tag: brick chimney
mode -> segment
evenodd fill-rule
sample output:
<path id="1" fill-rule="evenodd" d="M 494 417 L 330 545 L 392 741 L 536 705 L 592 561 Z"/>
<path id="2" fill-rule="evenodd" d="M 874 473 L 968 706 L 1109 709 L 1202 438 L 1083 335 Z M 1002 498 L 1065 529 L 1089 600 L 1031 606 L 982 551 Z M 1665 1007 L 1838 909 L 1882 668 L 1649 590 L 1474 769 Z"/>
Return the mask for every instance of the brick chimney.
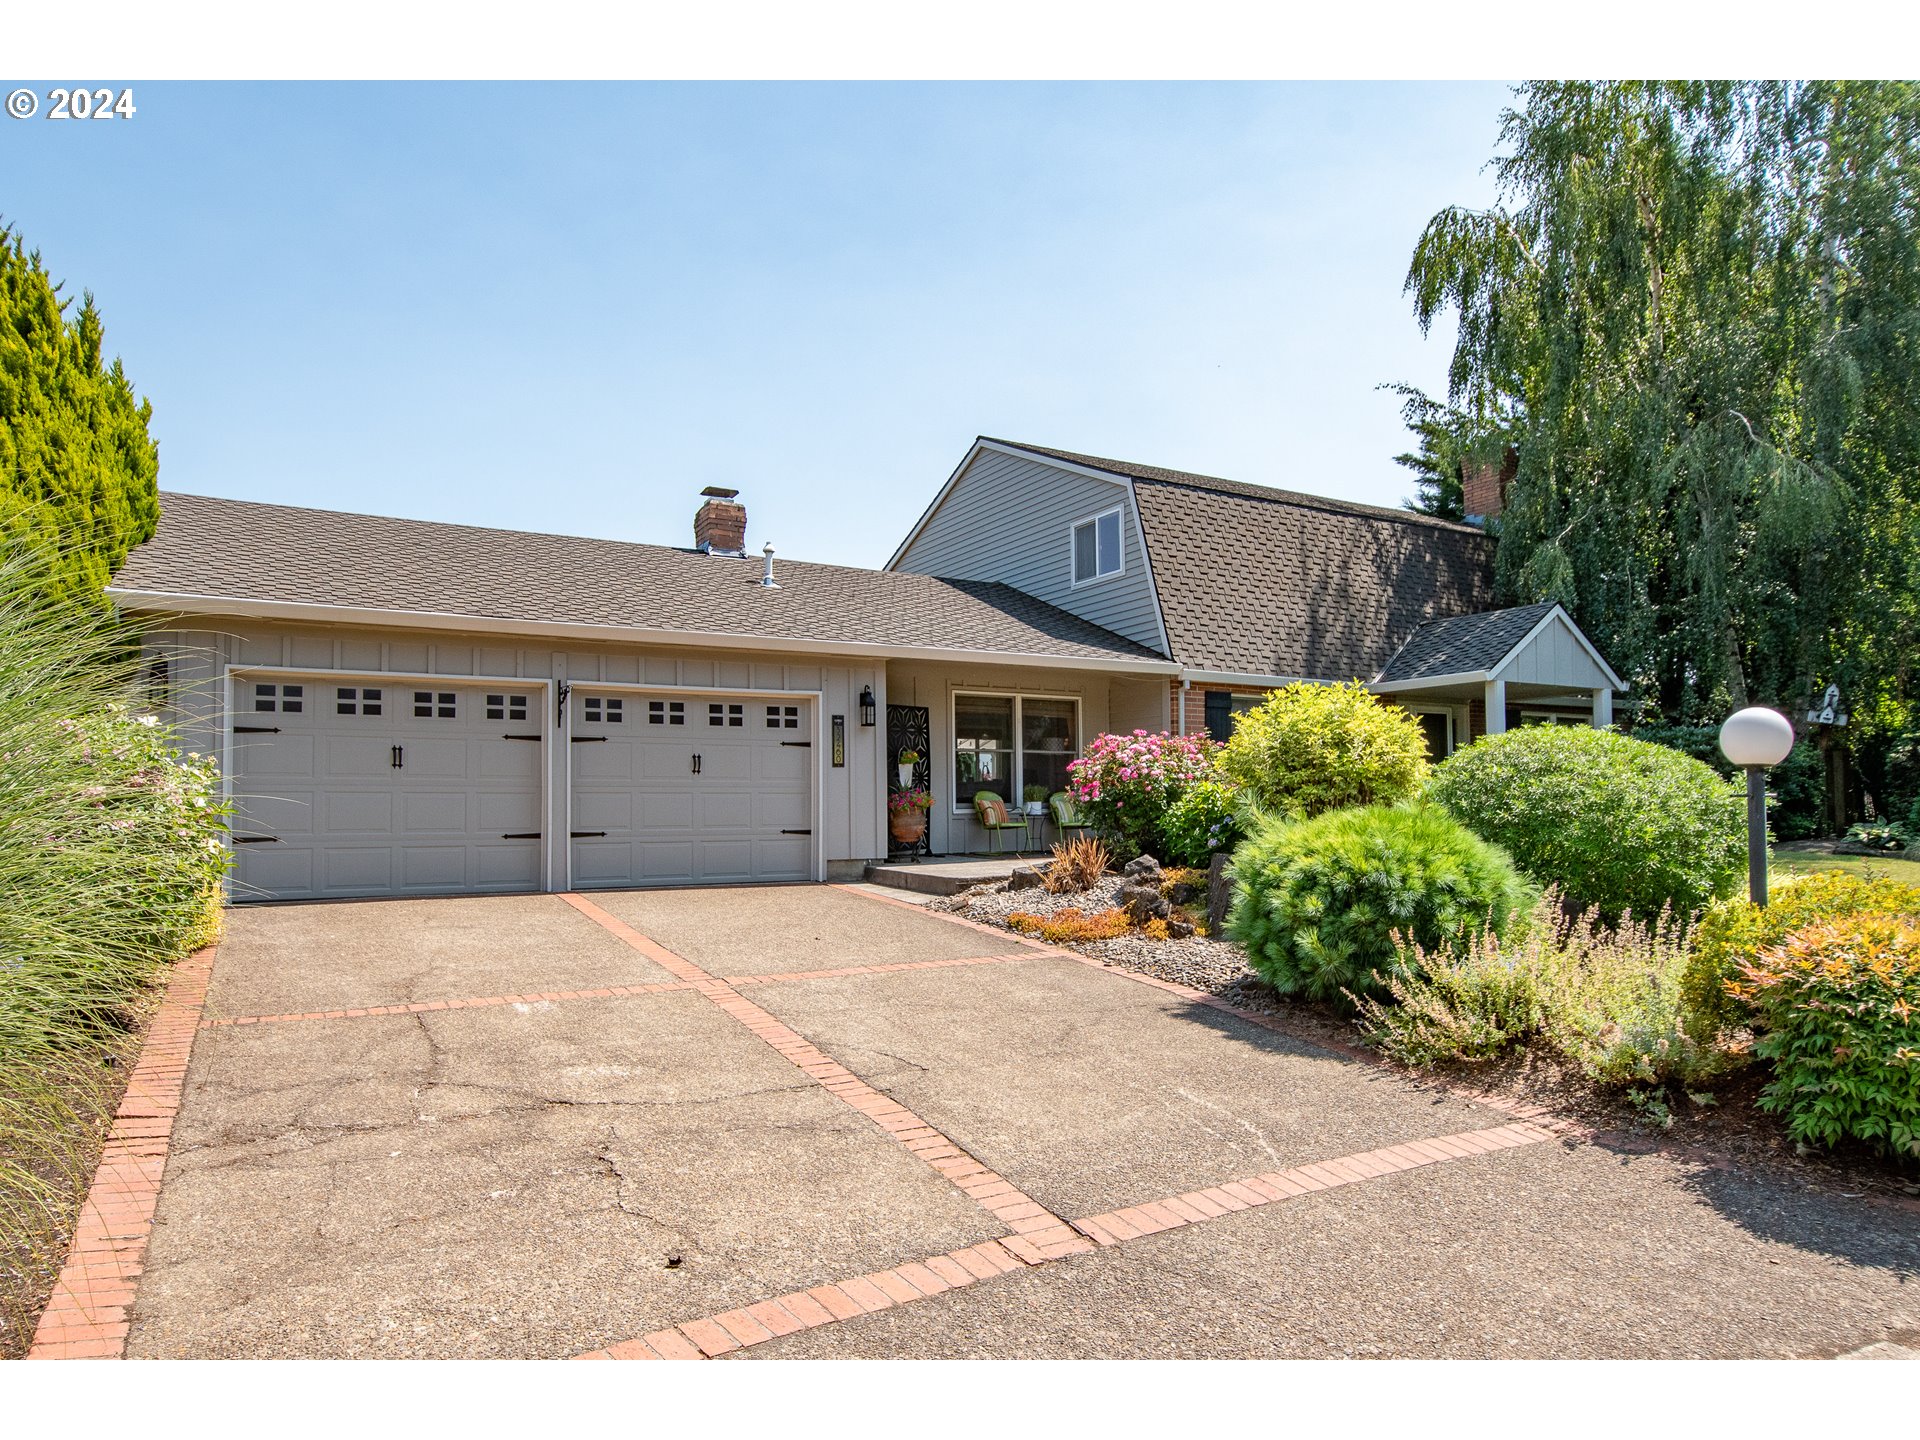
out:
<path id="1" fill-rule="evenodd" d="M 1499 463 L 1462 461 L 1463 508 L 1468 521 L 1495 519 L 1502 514 L 1509 488 L 1517 472 L 1517 451 L 1512 447 L 1508 447 Z"/>
<path id="2" fill-rule="evenodd" d="M 737 490 L 718 487 L 707 487 L 700 492 L 705 499 L 694 518 L 694 533 L 695 547 L 704 551 L 732 555 L 744 555 L 747 513 L 745 506 L 736 502 Z"/>

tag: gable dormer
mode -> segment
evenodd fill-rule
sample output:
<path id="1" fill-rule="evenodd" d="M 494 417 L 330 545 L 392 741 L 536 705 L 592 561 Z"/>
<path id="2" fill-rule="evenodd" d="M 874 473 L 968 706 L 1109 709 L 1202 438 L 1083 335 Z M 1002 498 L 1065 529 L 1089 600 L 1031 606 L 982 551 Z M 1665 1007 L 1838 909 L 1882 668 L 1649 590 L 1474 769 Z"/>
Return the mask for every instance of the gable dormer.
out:
<path id="1" fill-rule="evenodd" d="M 1163 654 L 1169 653 L 1131 481 L 982 436 L 884 568 L 953 579 L 1000 581 Z"/>

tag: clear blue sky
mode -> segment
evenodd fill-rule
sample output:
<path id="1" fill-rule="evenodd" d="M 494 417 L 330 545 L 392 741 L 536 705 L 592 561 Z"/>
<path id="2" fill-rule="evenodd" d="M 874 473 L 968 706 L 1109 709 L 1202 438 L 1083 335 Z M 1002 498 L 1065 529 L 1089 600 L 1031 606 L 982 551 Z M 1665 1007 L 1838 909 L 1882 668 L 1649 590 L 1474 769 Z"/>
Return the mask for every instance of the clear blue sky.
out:
<path id="1" fill-rule="evenodd" d="M 1399 379 L 1442 389 L 1450 334 L 1423 341 L 1400 288 L 1425 219 L 1446 202 L 1487 203 L 1502 85 L 145 85 L 132 122 L 0 121 L 0 209 L 74 293 L 91 288 L 106 317 L 108 346 L 154 405 L 164 488 L 238 497 L 685 545 L 699 487 L 730 484 L 750 506 L 750 545 L 770 540 L 790 558 L 881 564 L 979 432 L 1390 505 L 1409 493 L 1396 400 L 1375 385 Z"/>

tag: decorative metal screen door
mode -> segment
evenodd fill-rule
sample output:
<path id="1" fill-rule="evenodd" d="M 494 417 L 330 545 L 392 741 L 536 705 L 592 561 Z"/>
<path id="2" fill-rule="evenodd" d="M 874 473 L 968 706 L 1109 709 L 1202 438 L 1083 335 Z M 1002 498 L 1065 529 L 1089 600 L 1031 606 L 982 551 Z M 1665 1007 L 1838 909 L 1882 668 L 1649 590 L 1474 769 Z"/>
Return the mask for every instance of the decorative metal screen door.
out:
<path id="1" fill-rule="evenodd" d="M 931 792 L 930 711 L 925 707 L 888 704 L 887 712 L 888 792 L 892 794 L 908 788 L 924 788 Z M 930 824 L 916 843 L 903 847 L 889 839 L 890 855 L 912 855 L 927 856 L 931 854 Z M 899 755 L 908 749 L 917 752 L 920 758 L 913 766 L 910 785 L 904 787 L 899 784 Z"/>

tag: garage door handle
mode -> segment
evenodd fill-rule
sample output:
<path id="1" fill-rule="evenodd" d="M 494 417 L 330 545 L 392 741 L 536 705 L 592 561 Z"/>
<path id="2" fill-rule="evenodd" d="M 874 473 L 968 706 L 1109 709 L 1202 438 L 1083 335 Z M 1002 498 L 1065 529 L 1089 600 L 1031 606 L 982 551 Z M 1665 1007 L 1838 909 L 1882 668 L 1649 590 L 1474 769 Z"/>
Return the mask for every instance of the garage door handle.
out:
<path id="1" fill-rule="evenodd" d="M 279 843 L 279 837 L 269 836 L 252 836 L 246 837 L 232 836 L 232 843 L 237 845 L 267 843 Z"/>
<path id="2" fill-rule="evenodd" d="M 233 734 L 281 733 L 279 727 L 273 727 L 234 725 Z"/>
<path id="3" fill-rule="evenodd" d="M 403 768 L 403 747 L 395 744 L 391 749 L 391 768 L 399 769 Z"/>
<path id="4" fill-rule="evenodd" d="M 529 734 L 510 733 L 503 734 L 502 738 L 507 740 L 528 741 L 540 741 L 543 737 L 538 733 Z"/>
<path id="5" fill-rule="evenodd" d="M 702 757 L 697 753 L 692 755 L 691 760 L 691 773 L 697 775 L 701 773 Z"/>
<path id="6" fill-rule="evenodd" d="M 570 838 L 604 838 L 608 833 L 603 830 L 601 831 L 578 831 L 570 832 Z"/>

